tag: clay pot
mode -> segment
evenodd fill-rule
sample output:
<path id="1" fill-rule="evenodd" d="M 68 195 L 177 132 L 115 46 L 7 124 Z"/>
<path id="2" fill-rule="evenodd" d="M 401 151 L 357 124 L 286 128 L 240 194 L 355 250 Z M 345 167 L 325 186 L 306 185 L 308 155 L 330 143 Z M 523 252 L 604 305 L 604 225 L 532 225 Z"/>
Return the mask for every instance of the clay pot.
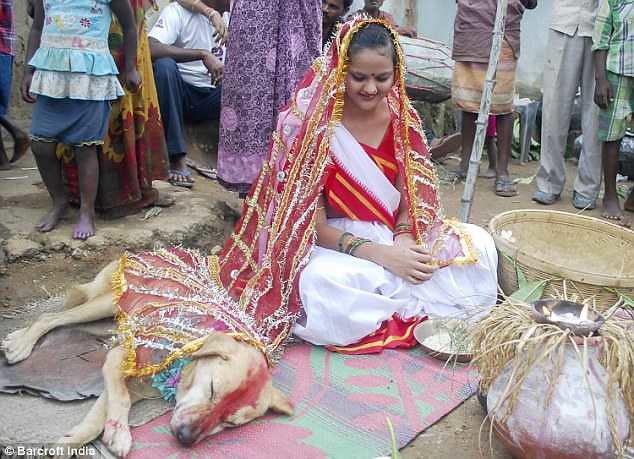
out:
<path id="1" fill-rule="evenodd" d="M 598 360 L 598 346 L 602 342 L 600 337 L 587 346 L 588 370 L 584 379 L 582 364 L 572 344 L 565 344 L 560 372 L 549 400 L 546 405 L 551 379 L 555 377 L 553 370 L 555 356 L 532 368 L 522 383 L 513 412 L 505 422 L 499 420 L 507 402 L 502 405 L 502 409 L 496 409 L 499 400 L 507 386 L 511 372 L 511 361 L 503 370 L 488 391 L 487 402 L 497 435 L 516 459 L 609 459 L 617 457 L 608 421 L 607 400 L 607 388 L 608 374 Z M 612 399 L 620 441 L 624 443 L 628 436 L 630 420 L 620 391 Z M 579 348 L 583 355 L 583 343 Z"/>

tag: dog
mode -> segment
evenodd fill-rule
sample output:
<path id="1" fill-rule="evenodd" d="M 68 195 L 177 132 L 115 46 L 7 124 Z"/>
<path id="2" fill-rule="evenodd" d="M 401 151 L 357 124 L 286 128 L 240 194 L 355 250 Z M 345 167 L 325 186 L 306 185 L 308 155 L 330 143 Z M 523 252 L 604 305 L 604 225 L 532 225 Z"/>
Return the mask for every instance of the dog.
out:
<path id="1" fill-rule="evenodd" d="M 204 340 L 202 346 L 190 356 L 191 361 L 183 367 L 175 394 L 176 403 L 170 423 L 172 432 L 181 445 L 188 446 L 209 435 L 217 433 L 225 428 L 243 425 L 263 415 L 270 410 L 280 414 L 293 415 L 293 408 L 286 396 L 273 386 L 270 371 L 264 354 L 253 346 L 220 332 L 211 332 Z M 75 446 L 85 445 L 95 439 L 103 432 L 102 440 L 111 452 L 119 457 L 127 456 L 132 444 L 128 418 L 131 406 L 139 400 L 161 396 L 145 379 L 125 377 L 122 365 L 126 355 L 120 344 L 109 351 L 103 366 L 104 390 L 82 422 L 60 439 L 58 443 Z M 65 295 L 62 312 L 42 314 L 31 326 L 11 332 L 0 344 L 8 362 L 14 364 L 27 358 L 39 339 L 54 328 L 113 317 L 116 310 L 114 293 L 111 280 L 120 263 L 116 261 L 106 266 L 91 282 L 71 288 Z"/>

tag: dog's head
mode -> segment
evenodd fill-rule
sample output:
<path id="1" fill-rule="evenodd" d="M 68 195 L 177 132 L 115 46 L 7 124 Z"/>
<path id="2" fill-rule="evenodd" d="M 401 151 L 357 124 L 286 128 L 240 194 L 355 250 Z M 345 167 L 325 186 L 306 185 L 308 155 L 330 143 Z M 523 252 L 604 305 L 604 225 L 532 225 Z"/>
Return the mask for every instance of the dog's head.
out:
<path id="1" fill-rule="evenodd" d="M 239 426 L 265 414 L 269 409 L 282 414 L 292 415 L 292 405 L 282 393 L 273 387 L 270 372 L 263 354 L 253 346 L 221 333 L 212 333 L 206 339 L 202 347 L 192 355 L 192 363 L 183 368 L 176 394 L 176 404 L 170 424 L 173 433 L 181 444 L 190 445 L 207 435 L 216 433 L 227 427 Z"/>

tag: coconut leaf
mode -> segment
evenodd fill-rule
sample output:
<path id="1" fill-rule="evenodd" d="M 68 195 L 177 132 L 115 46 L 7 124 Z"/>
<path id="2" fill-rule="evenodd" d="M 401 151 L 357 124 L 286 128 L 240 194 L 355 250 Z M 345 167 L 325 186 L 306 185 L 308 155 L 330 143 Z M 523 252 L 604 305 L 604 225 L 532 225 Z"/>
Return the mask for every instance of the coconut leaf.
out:
<path id="1" fill-rule="evenodd" d="M 621 292 L 616 289 L 611 288 L 607 288 L 606 290 L 616 295 L 621 299 L 623 300 L 624 304 L 625 305 L 634 308 L 634 298 Z"/>
<path id="2" fill-rule="evenodd" d="M 399 451 L 395 433 L 393 426 L 389 417 L 387 417 L 386 420 L 388 428 L 390 434 L 392 449 L 391 458 L 394 459 L 401 459 L 401 456 Z"/>

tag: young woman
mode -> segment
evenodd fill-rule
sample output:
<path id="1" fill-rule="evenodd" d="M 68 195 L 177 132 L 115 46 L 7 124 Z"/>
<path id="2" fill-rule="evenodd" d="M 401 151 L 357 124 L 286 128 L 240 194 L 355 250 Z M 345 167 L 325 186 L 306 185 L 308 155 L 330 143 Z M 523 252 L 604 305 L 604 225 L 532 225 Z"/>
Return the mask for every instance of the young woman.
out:
<path id="1" fill-rule="evenodd" d="M 336 125 L 330 150 L 332 162 L 326 167 L 324 184 L 315 217 L 316 245 L 302 274 L 299 287 L 305 318 L 294 328 L 297 335 L 315 344 L 343 346 L 354 343 L 371 334 L 371 338 L 341 351 L 365 351 L 378 348 L 390 341 L 390 347 L 413 344 L 411 329 L 426 314 L 471 317 L 496 302 L 496 254 L 491 238 L 479 227 L 442 222 L 439 218 L 434 174 L 428 163 L 427 148 L 416 129 L 407 129 L 412 151 L 403 144 L 403 129 L 417 115 L 409 109 L 403 113 L 396 110 L 399 70 L 398 47 L 390 30 L 380 23 L 371 23 L 360 29 L 351 40 L 347 52 L 348 64 L 341 122 Z M 420 210 L 428 219 L 422 240 L 417 240 L 412 209 L 407 197 L 417 179 L 425 182 L 425 195 L 415 196 Z M 401 99 L 402 107 L 409 107 L 408 99 Z M 473 265 L 455 266 L 456 261 Z"/>
<path id="2" fill-rule="evenodd" d="M 404 81 L 404 59 L 395 30 L 381 19 L 359 19 L 343 24 L 327 54 L 316 60 L 292 98 L 290 106 L 280 113 L 269 156 L 245 204 L 242 218 L 217 260 L 217 281 L 245 311 L 277 311 L 268 323 L 273 330 L 288 325 L 287 315 L 302 311 L 293 332 L 305 340 L 343 352 L 371 352 L 387 347 L 414 345 L 412 329 L 425 315 L 478 317 L 495 303 L 497 287 L 497 257 L 492 238 L 481 228 L 442 220 L 436 177 L 418 116 L 406 96 Z"/>

